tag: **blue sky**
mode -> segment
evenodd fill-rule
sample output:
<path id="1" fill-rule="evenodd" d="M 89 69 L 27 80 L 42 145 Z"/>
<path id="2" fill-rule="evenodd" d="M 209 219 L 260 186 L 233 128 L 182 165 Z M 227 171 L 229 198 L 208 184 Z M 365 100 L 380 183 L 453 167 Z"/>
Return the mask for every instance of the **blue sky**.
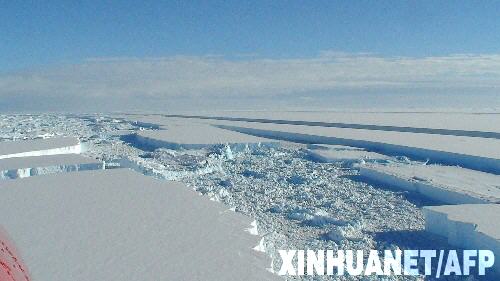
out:
<path id="1" fill-rule="evenodd" d="M 16 70 L 36 66 L 64 62 L 76 62 L 85 58 L 104 57 L 162 57 L 176 55 L 205 55 L 210 54 L 230 56 L 253 55 L 269 58 L 312 57 L 325 50 L 348 52 L 368 52 L 386 56 L 429 56 L 462 53 L 500 53 L 500 1 L 494 1 L 160 1 L 124 1 L 3 1 L 0 5 L 0 71 Z"/>
<path id="2" fill-rule="evenodd" d="M 86 110 L 99 105 L 99 110 L 138 108 L 204 107 L 208 104 L 223 108 L 234 106 L 272 107 L 302 106 L 345 107 L 344 103 L 373 100 L 378 104 L 392 104 L 397 96 L 402 106 L 421 104 L 445 106 L 460 100 L 463 107 L 469 106 L 471 100 L 489 107 L 500 108 L 500 1 L 153 1 L 0 1 L 0 110 L 14 110 L 31 105 L 30 110 L 52 110 L 65 109 Z"/>

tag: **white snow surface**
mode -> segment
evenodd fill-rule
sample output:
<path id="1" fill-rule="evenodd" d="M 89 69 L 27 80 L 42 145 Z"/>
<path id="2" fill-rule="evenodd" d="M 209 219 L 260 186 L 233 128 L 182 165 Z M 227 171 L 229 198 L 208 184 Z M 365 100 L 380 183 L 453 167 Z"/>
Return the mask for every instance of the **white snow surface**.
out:
<path id="1" fill-rule="evenodd" d="M 277 141 L 258 137 L 222 129 L 212 126 L 204 124 L 199 124 L 195 122 L 189 122 L 189 120 L 181 120 L 184 124 L 175 124 L 167 126 L 165 130 L 141 131 L 136 134 L 138 142 L 155 147 L 197 149 L 220 144 L 228 144 L 233 147 L 238 147 L 243 148 L 248 145 L 252 146 L 264 144 L 271 145 L 277 145 Z"/>
<path id="2" fill-rule="evenodd" d="M 500 203 L 500 176 L 454 166 L 430 165 L 415 163 L 388 163 L 384 164 L 368 163 L 360 167 L 360 174 L 365 177 L 399 188 L 419 193 L 432 199 L 450 204 L 479 203 Z"/>
<path id="3" fill-rule="evenodd" d="M 274 120 L 294 120 L 354 124 L 392 126 L 422 128 L 472 131 L 493 132 L 500 133 L 500 113 L 460 112 L 399 112 L 395 111 L 391 112 L 343 112 L 321 111 L 222 111 L 215 113 L 207 113 L 206 116 L 236 117 L 265 119 Z"/>
<path id="4" fill-rule="evenodd" d="M 56 137 L 52 138 L 14 141 L 8 141 L 0 142 L 0 159 L 36 156 L 66 154 L 80 154 L 82 151 L 82 145 L 78 139 L 73 137 Z"/>
<path id="5" fill-rule="evenodd" d="M 264 253 L 253 250 L 261 239 L 244 231 L 251 224 L 251 220 L 199 195 L 182 184 L 152 179 L 126 169 L 91 171 L 28 178 L 5 182 L 0 188 L 0 221 L 13 240 L 30 271 L 33 280 L 65 281 L 70 280 L 273 280 L 277 278 L 265 269 L 269 264 Z"/>

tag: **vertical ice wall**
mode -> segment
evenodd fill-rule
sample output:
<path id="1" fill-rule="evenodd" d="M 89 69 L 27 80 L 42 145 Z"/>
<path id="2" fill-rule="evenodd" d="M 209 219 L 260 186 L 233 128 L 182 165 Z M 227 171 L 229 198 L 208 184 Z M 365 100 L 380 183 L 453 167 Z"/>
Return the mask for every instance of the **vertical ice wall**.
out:
<path id="1" fill-rule="evenodd" d="M 0 159 L 23 157 L 51 155 L 68 154 L 79 154 L 84 151 L 84 147 L 77 138 L 71 137 L 63 137 L 59 138 L 39 139 L 35 140 L 0 142 Z"/>

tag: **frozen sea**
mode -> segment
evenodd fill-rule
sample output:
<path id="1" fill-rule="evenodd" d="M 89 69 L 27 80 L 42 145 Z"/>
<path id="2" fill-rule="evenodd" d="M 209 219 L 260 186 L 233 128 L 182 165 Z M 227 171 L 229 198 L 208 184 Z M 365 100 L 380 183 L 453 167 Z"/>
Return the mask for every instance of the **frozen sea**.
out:
<path id="1" fill-rule="evenodd" d="M 359 171 L 353 163 L 341 161 L 323 162 L 310 156 L 306 145 L 285 142 L 280 146 L 259 146 L 236 150 L 226 145 L 213 146 L 209 148 L 185 150 L 152 149 L 133 142 L 127 136 L 137 131 L 158 130 L 157 126 L 134 123 L 120 117 L 109 115 L 59 115 L 43 114 L 39 115 L 0 115 L 0 141 L 44 138 L 56 136 L 77 136 L 85 146 L 84 156 L 106 161 L 108 168 L 128 167 L 151 177 L 182 182 L 201 193 L 257 220 L 259 234 L 264 236 L 263 245 L 267 254 L 275 261 L 271 266 L 276 271 L 281 267 L 278 249 L 363 249 L 440 249 L 453 248 L 442 238 L 425 232 L 422 207 L 436 203 L 410 192 L 395 190 L 360 177 Z M 403 156 L 387 156 L 382 160 L 397 163 L 419 164 Z M 353 277 L 345 276 L 337 280 L 378 280 L 374 277 Z M 421 277 L 388 277 L 384 280 L 425 280 Z M 289 280 L 316 280 L 310 276 L 289 278 Z M 443 280 L 465 280 L 451 277 Z"/>

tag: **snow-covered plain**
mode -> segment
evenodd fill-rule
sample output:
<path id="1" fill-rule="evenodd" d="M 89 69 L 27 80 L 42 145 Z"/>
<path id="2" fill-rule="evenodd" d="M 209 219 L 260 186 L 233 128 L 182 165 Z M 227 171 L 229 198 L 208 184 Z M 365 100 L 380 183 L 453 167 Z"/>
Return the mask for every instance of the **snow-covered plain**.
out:
<path id="1" fill-rule="evenodd" d="M 10 130 L 0 125 L 0 134 L 3 139 L 23 138 L 31 139 L 43 134 L 73 136 L 78 137 L 87 147 L 84 155 L 111 163 L 120 163 L 144 174 L 155 178 L 181 181 L 201 193 L 256 220 L 260 234 L 264 236 L 263 245 L 267 254 L 275 261 L 272 266 L 276 270 L 280 268 L 277 249 L 417 249 L 442 249 L 454 247 L 444 238 L 425 231 L 425 221 L 422 209 L 425 205 L 436 204 L 413 192 L 389 189 L 387 185 L 367 181 L 360 176 L 356 163 L 368 162 L 365 152 L 356 149 L 360 159 L 340 157 L 336 160 L 322 161 L 312 157 L 310 151 L 315 149 L 302 144 L 282 142 L 281 146 L 255 146 L 236 151 L 224 143 L 190 150 L 161 148 L 150 150 L 123 140 L 123 136 L 149 130 L 168 129 L 168 118 L 162 118 L 162 124 L 153 124 L 155 117 L 148 117 L 144 120 L 128 120 L 122 115 L 111 116 L 99 115 L 76 116 L 36 115 L 26 116 L 2 116 L 4 123 L 8 121 Z M 405 164 L 419 162 L 391 151 L 395 153 L 381 153 L 382 157 L 373 157 L 374 161 Z M 424 280 L 424 277 L 388 277 L 386 280 Z M 367 277 L 344 276 L 339 280 L 372 280 Z M 314 280 L 311 276 L 289 278 L 291 280 Z M 499 151 L 489 147 L 486 156 Z M 214 121 L 206 120 L 200 122 L 206 124 Z M 233 121 L 225 124 L 241 125 Z M 448 280 L 463 280 L 457 277 Z M 405 137 L 401 142 L 411 140 Z"/>

